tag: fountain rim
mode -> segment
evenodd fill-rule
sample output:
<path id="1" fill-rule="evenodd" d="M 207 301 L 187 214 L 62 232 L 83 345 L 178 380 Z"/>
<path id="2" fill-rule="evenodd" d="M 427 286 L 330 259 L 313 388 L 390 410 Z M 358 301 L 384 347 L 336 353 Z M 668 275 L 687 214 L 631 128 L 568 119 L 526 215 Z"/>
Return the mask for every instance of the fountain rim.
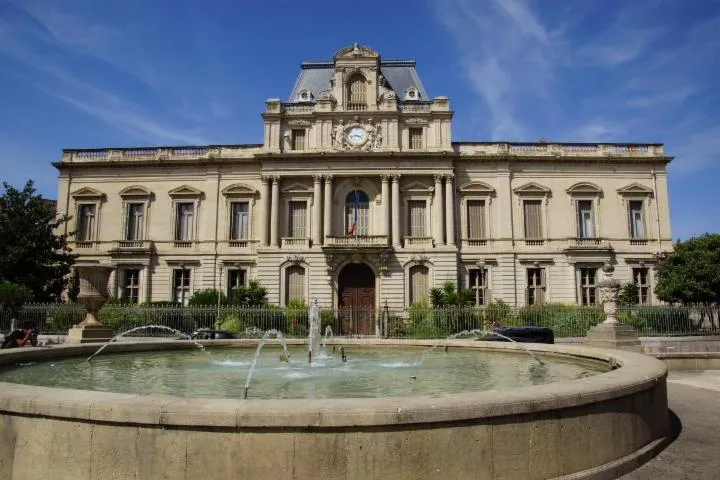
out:
<path id="1" fill-rule="evenodd" d="M 496 391 L 484 391 L 432 396 L 309 399 L 233 399 L 129 394 L 46 387 L 0 382 L 0 412 L 119 424 L 227 428 L 320 428 L 406 425 L 424 423 L 457 422 L 562 409 L 610 400 L 646 390 L 665 380 L 667 369 L 663 361 L 638 353 L 567 345 L 523 344 L 460 340 L 447 341 L 448 347 L 497 351 L 521 351 L 526 347 L 534 353 L 600 361 L 617 365 L 621 368 L 582 379 Z M 87 355 L 97 349 L 97 343 L 0 351 L 0 364 Z M 113 343 L 111 353 L 140 352 L 194 347 L 191 341 L 172 340 Z M 382 346 L 431 346 L 435 341 L 366 339 L 335 339 L 335 345 Z M 216 340 L 201 342 L 213 346 L 253 346 L 258 342 L 247 340 Z"/>

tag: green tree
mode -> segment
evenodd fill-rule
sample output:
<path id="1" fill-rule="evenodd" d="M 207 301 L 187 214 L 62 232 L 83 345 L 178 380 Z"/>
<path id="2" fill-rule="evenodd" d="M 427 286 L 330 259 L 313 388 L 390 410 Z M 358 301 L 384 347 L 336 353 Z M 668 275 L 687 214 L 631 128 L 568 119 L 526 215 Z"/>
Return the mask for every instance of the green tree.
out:
<path id="1" fill-rule="evenodd" d="M 430 290 L 429 295 L 432 306 L 437 308 L 442 307 L 448 307 L 471 306 L 474 304 L 474 298 L 471 290 L 467 289 L 456 289 L 455 285 L 452 281 L 448 281 L 443 284 L 442 288 L 434 288 Z"/>
<path id="2" fill-rule="evenodd" d="M 0 303 L 4 309 L 8 311 L 12 319 L 15 318 L 23 305 L 32 299 L 32 293 L 28 288 L 22 285 L 6 281 L 2 281 L 0 284 Z"/>
<path id="3" fill-rule="evenodd" d="M 256 280 L 250 280 L 247 286 L 242 286 L 231 291 L 230 296 L 230 304 L 232 305 L 244 307 L 264 307 L 268 305 L 267 294 L 267 290 Z"/>
<path id="4" fill-rule="evenodd" d="M 633 282 L 629 282 L 624 284 L 621 288 L 619 295 L 618 302 L 620 305 L 627 306 L 634 305 L 638 304 L 639 298 L 639 289 L 638 285 Z"/>
<path id="5" fill-rule="evenodd" d="M 71 218 L 67 215 L 57 216 L 53 203 L 44 199 L 36 193 L 32 181 L 28 180 L 22 190 L 18 190 L 7 183 L 3 183 L 4 192 L 0 198 L 0 281 L 7 281 L 27 286 L 35 300 L 43 302 L 58 300 L 69 283 L 69 274 L 75 258 L 67 244 L 67 234 L 57 234 L 57 229 Z"/>
<path id="6" fill-rule="evenodd" d="M 655 290 L 656 295 L 660 300 L 673 303 L 692 304 L 706 304 L 720 302 L 720 234 L 711 234 L 707 233 L 701 236 L 692 238 L 684 242 L 677 242 L 672 253 L 660 262 L 658 269 L 658 278 Z"/>

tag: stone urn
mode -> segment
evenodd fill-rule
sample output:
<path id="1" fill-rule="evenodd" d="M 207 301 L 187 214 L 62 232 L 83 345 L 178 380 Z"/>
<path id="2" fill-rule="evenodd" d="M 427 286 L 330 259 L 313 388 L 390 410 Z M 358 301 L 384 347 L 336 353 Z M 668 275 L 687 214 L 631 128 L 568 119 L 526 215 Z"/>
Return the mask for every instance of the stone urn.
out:
<path id="1" fill-rule="evenodd" d="M 96 316 L 99 310 L 108 301 L 108 286 L 110 275 L 115 267 L 111 265 L 97 264 L 77 264 L 75 267 L 78 273 L 80 283 L 79 287 L 78 302 L 86 308 L 86 315 L 83 321 L 69 330 L 68 335 L 68 342 L 73 343 L 106 342 L 114 336 L 111 328 L 105 326 L 98 321 Z"/>

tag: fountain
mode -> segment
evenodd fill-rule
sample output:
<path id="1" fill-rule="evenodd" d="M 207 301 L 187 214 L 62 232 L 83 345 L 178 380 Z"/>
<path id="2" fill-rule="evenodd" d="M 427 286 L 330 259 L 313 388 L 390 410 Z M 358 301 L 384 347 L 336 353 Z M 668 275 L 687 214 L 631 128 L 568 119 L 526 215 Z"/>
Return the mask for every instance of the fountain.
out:
<path id="1" fill-rule="evenodd" d="M 332 334 L 328 329 L 322 339 L 316 303 L 309 308 L 309 339 L 285 340 L 280 331 L 267 331 L 260 340 L 214 340 L 213 345 L 234 357 L 224 362 L 202 362 L 190 341 L 114 342 L 110 354 L 96 358 L 106 345 L 65 345 L 47 349 L 12 349 L 0 353 L 0 446 L 0 478 L 33 480 L 59 474 L 67 478 L 225 478 L 229 475 L 253 478 L 430 478 L 497 478 L 616 477 L 640 464 L 665 444 L 668 422 L 664 363 L 633 352 L 562 345 L 505 343 L 458 338 L 489 333 L 471 330 L 440 341 L 332 338 L 341 358 L 325 356 L 323 347 Z M 289 361 L 291 347 L 309 351 L 312 368 L 302 359 Z M 287 362 L 261 361 L 276 358 L 278 347 L 267 342 L 275 335 Z M 426 355 L 440 345 L 449 347 L 446 355 Z M 82 358 L 95 357 L 91 370 Z M 244 386 L 237 375 L 248 371 Z"/>

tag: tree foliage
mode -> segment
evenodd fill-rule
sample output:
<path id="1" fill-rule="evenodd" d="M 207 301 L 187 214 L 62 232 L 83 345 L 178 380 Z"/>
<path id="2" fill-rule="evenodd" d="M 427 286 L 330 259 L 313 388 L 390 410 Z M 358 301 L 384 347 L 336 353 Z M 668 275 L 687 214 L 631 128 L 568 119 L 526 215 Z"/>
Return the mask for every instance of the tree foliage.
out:
<path id="1" fill-rule="evenodd" d="M 0 305 L 9 312 L 11 316 L 15 316 L 25 303 L 32 299 L 32 293 L 28 288 L 22 285 L 6 281 L 2 281 L 0 284 Z"/>
<path id="2" fill-rule="evenodd" d="M 639 287 L 636 283 L 632 282 L 628 282 L 622 286 L 619 294 L 618 303 L 624 306 L 629 306 L 638 304 L 639 298 Z"/>
<path id="3" fill-rule="evenodd" d="M 429 295 L 432 306 L 436 308 L 445 307 L 449 307 L 470 306 L 474 304 L 474 297 L 472 291 L 468 289 L 456 289 L 455 285 L 452 281 L 448 281 L 443 284 L 442 288 L 434 288 L 430 290 Z"/>
<path id="4" fill-rule="evenodd" d="M 188 306 L 194 307 L 209 306 L 214 306 L 218 305 L 218 295 L 219 297 L 219 305 L 227 305 L 227 298 L 223 293 L 213 289 L 208 289 L 195 292 L 188 301 Z"/>
<path id="5" fill-rule="evenodd" d="M 694 304 L 704 304 L 720 302 L 720 234 L 706 234 L 676 244 L 673 252 L 660 262 L 658 269 L 658 277 L 655 292 L 660 300 L 673 303 Z"/>
<path id="6" fill-rule="evenodd" d="M 6 281 L 22 285 L 28 288 L 35 300 L 45 302 L 58 300 L 68 283 L 70 270 L 75 258 L 67 245 L 67 234 L 56 234 L 56 229 L 66 223 L 69 219 L 68 215 L 56 216 L 54 205 L 36 194 L 32 181 L 28 180 L 23 189 L 19 190 L 3 182 L 4 192 L 0 198 L 0 281 Z"/>
<path id="7" fill-rule="evenodd" d="M 231 291 L 229 302 L 232 305 L 244 307 L 264 307 L 268 305 L 267 294 L 267 290 L 256 280 L 250 280 L 247 286 L 242 286 Z"/>

